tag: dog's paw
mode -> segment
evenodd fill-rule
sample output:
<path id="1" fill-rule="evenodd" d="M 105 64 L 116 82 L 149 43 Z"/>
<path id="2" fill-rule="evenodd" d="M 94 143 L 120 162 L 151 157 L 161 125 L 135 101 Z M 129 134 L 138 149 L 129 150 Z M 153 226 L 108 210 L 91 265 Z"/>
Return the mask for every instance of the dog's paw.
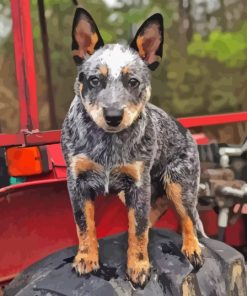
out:
<path id="1" fill-rule="evenodd" d="M 185 255 L 196 270 L 197 270 L 203 266 L 204 261 L 202 253 L 201 248 L 197 239 L 195 237 L 195 239 L 187 241 L 187 242 L 183 244 L 182 249 L 183 254 Z"/>
<path id="2" fill-rule="evenodd" d="M 141 260 L 143 261 L 131 262 L 130 261 L 127 268 L 127 272 L 129 279 L 135 287 L 140 286 L 140 287 L 144 287 L 148 281 L 150 277 L 150 265 L 149 261 L 145 260 Z"/>
<path id="3" fill-rule="evenodd" d="M 86 274 L 98 269 L 99 269 L 99 263 L 98 254 L 84 254 L 79 252 L 81 251 L 78 251 L 78 252 L 74 259 L 72 266 L 79 275 Z"/>

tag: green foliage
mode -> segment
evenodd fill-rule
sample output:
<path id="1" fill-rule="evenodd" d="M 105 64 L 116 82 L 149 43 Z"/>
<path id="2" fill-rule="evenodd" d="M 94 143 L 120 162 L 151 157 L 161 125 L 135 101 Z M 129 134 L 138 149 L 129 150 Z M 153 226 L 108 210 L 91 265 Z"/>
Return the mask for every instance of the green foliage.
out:
<path id="1" fill-rule="evenodd" d="M 194 35 L 193 41 L 188 47 L 188 54 L 196 56 L 202 58 L 208 58 L 215 59 L 229 67 L 240 67 L 247 63 L 247 22 L 244 22 L 242 28 L 237 32 L 228 32 L 214 31 L 209 35 L 208 40 L 204 41 L 198 33 Z"/>
<path id="2" fill-rule="evenodd" d="M 228 31 L 224 32 L 217 30 L 211 32 L 206 38 L 202 38 L 198 33 L 194 33 L 192 42 L 187 41 L 185 34 L 181 32 L 180 27 L 182 22 L 179 7 L 180 0 L 131 0 L 118 0 L 119 6 L 114 8 L 108 7 L 103 0 L 82 0 L 78 2 L 92 14 L 106 43 L 125 42 L 132 39 L 134 31 L 147 17 L 156 12 L 160 12 L 164 15 L 165 25 L 165 34 L 164 57 L 161 65 L 152 75 L 152 102 L 156 104 L 175 116 L 186 116 L 229 112 L 242 110 L 246 101 L 247 69 L 247 23 L 244 17 L 235 23 L 235 28 L 241 28 L 232 32 Z M 64 0 L 45 0 L 47 26 L 48 32 L 52 74 L 52 80 L 56 106 L 56 114 L 60 126 L 70 103 L 73 98 L 73 86 L 76 69 L 71 56 L 71 25 L 75 7 L 72 1 Z M 4 126 L 12 127 L 13 121 L 9 120 L 11 112 L 18 113 L 17 92 L 15 77 L 14 57 L 12 35 L 10 34 L 4 41 L 0 40 L 1 47 L 0 60 L 0 77 L 0 94 L 1 98 L 0 111 L 0 118 L 5 121 Z M 51 128 L 48 117 L 47 90 L 37 4 L 37 0 L 31 0 L 31 10 L 37 80 L 37 85 L 41 123 L 41 129 Z M 7 0 L 0 2 L 4 6 L 10 6 Z"/>

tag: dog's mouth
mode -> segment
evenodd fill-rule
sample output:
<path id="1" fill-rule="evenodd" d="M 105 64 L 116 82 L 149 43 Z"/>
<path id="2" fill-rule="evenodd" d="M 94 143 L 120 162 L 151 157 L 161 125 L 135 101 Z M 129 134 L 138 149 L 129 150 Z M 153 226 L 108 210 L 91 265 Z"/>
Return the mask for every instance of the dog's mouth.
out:
<path id="1" fill-rule="evenodd" d="M 106 132 L 111 133 L 117 133 L 123 130 L 124 128 L 120 126 L 114 127 L 113 127 L 106 125 L 104 129 Z"/>

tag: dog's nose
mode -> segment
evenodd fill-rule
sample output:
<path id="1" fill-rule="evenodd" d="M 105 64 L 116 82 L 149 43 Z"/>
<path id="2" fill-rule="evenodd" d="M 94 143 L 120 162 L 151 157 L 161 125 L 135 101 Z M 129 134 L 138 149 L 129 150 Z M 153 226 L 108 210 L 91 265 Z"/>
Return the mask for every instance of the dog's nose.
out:
<path id="1" fill-rule="evenodd" d="M 118 126 L 121 122 L 123 118 L 123 109 L 108 108 L 104 108 L 103 111 L 105 120 L 108 125 L 114 127 Z"/>

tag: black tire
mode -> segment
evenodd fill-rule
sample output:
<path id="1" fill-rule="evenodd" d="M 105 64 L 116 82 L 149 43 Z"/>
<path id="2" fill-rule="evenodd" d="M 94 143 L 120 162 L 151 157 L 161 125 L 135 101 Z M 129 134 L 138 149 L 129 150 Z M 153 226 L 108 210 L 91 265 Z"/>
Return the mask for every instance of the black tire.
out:
<path id="1" fill-rule="evenodd" d="M 79 277 L 71 269 L 71 263 L 76 251 L 76 247 L 68 248 L 53 254 L 49 256 L 28 268 L 11 282 L 5 289 L 4 296 L 40 296 L 46 295 L 53 296 L 57 295 L 110 296 L 144 295 L 149 296 L 177 295 L 192 296 L 208 295 L 231 296 L 247 296 L 245 268 L 243 256 L 234 249 L 221 242 L 215 240 L 203 238 L 199 241 L 204 245 L 203 252 L 205 260 L 203 267 L 199 271 L 195 272 L 189 262 L 180 251 L 181 247 L 181 238 L 178 234 L 165 230 L 152 229 L 150 232 L 149 252 L 153 267 L 151 278 L 143 290 L 138 289 L 134 290 L 125 275 L 126 254 L 127 246 L 127 233 L 110 237 L 99 240 L 100 252 L 101 269 L 96 273 L 86 276 Z"/>

